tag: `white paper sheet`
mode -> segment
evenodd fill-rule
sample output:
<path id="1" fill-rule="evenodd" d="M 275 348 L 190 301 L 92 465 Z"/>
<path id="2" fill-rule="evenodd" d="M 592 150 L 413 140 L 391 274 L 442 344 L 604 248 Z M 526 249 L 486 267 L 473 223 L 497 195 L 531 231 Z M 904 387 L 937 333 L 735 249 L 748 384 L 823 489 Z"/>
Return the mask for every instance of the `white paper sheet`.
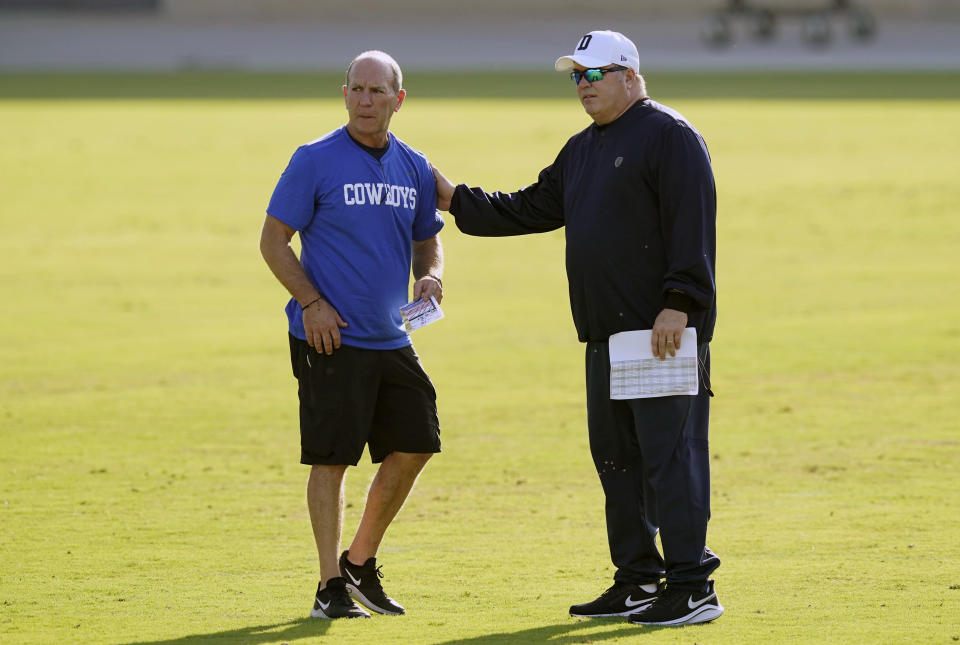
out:
<path id="1" fill-rule="evenodd" d="M 407 332 L 410 333 L 415 330 L 434 322 L 443 318 L 444 314 L 435 298 L 431 296 L 430 301 L 419 300 L 408 303 L 400 307 L 399 310 Z"/>
<path id="2" fill-rule="evenodd" d="M 643 330 L 623 332 L 609 336 L 609 350 L 611 367 L 610 380 L 610 398 L 617 400 L 658 397 L 676 395 L 694 395 L 698 393 L 697 344 L 695 327 L 684 329 L 676 356 L 661 360 L 653 356 L 651 345 L 652 330 Z"/>

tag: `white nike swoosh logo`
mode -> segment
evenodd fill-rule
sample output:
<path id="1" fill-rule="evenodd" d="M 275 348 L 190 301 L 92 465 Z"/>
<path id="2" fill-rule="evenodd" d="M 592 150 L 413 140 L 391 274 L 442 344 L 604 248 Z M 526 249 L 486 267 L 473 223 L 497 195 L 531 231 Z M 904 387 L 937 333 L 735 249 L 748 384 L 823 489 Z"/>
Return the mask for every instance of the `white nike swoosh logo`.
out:
<path id="1" fill-rule="evenodd" d="M 331 603 L 330 602 L 326 603 L 324 603 L 318 598 L 317 597 L 317 602 L 321 609 L 325 611 L 327 610 Z"/>
<path id="2" fill-rule="evenodd" d="M 710 594 L 710 595 L 700 600 L 695 603 L 693 601 L 692 594 L 688 600 L 688 608 L 693 609 L 697 608 L 711 599 L 715 598 L 715 594 Z"/>
<path id="3" fill-rule="evenodd" d="M 646 603 L 650 603 L 652 599 L 649 599 L 637 601 L 632 601 L 632 595 L 623 601 L 627 608 L 633 608 L 641 605 Z"/>
<path id="4" fill-rule="evenodd" d="M 360 585 L 360 579 L 354 577 L 350 571 L 346 569 L 346 572 L 348 576 L 355 585 Z"/>

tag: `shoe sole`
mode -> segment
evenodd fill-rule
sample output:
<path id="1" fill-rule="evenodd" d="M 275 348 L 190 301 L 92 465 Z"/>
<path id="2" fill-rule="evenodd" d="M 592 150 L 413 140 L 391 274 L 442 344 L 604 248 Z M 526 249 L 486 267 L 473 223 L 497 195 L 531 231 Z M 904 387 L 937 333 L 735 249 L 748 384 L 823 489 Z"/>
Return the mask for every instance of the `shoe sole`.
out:
<path id="1" fill-rule="evenodd" d="M 321 619 L 332 620 L 342 618 L 350 619 L 361 618 L 370 618 L 370 615 L 349 616 L 345 616 L 335 617 L 326 615 L 321 609 L 311 609 L 310 617 L 316 619 Z"/>
<path id="2" fill-rule="evenodd" d="M 697 624 L 709 622 L 718 618 L 724 613 L 724 608 L 719 604 L 699 608 L 695 611 L 683 617 L 669 621 L 656 621 L 630 620 L 632 624 L 652 626 L 679 626 Z"/>
<path id="3" fill-rule="evenodd" d="M 361 593 L 357 587 L 349 583 L 346 586 L 352 596 L 359 602 L 372 611 L 384 615 L 389 615 L 396 616 L 405 614 L 405 609 L 398 612 L 391 610 L 385 609 L 371 602 Z"/>
<path id="4" fill-rule="evenodd" d="M 617 617 L 627 617 L 638 613 L 648 608 L 651 603 L 647 603 L 636 608 L 625 612 L 616 613 L 594 614 L 576 613 L 572 611 L 570 613 L 570 617 L 583 618 L 594 618 Z"/>

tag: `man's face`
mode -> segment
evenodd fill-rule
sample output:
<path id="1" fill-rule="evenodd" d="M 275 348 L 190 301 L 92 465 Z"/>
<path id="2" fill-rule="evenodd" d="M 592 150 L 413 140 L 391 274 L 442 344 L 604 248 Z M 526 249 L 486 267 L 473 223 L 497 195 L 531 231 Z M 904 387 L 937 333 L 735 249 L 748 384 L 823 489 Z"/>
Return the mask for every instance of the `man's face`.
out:
<path id="1" fill-rule="evenodd" d="M 405 93 L 402 89 L 399 93 L 394 90 L 392 69 L 387 64 L 375 59 L 363 59 L 356 62 L 351 69 L 347 85 L 343 86 L 346 108 L 348 112 L 348 129 L 353 136 L 363 143 L 372 147 L 383 147 L 386 137 L 392 115 L 399 109 Z"/>
<path id="2" fill-rule="evenodd" d="M 616 119 L 630 105 L 631 97 L 627 76 L 628 70 L 614 71 L 605 73 L 601 79 L 593 82 L 588 81 L 586 77 L 582 77 L 577 85 L 577 90 L 580 101 L 588 115 L 599 125 L 604 125 Z M 575 71 L 582 72 L 587 68 L 576 64 Z"/>

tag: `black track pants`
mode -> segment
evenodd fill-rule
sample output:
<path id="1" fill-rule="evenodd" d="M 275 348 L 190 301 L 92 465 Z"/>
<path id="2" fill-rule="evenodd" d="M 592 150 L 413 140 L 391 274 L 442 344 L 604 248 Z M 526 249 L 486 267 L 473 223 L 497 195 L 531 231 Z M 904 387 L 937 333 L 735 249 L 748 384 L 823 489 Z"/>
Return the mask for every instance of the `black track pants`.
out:
<path id="1" fill-rule="evenodd" d="M 591 451 L 605 495 L 607 531 L 612 561 L 617 568 L 615 581 L 650 583 L 665 577 L 668 582 L 678 583 L 705 580 L 721 563 L 705 544 L 707 525 L 710 515 L 710 481 L 708 439 L 709 401 L 709 344 L 703 343 L 699 348 L 701 382 L 698 395 L 612 401 L 609 397 L 609 355 L 607 342 L 589 342 L 586 348 L 586 377 L 589 436 Z M 657 549 L 655 537 L 659 528 L 663 555 Z"/>

